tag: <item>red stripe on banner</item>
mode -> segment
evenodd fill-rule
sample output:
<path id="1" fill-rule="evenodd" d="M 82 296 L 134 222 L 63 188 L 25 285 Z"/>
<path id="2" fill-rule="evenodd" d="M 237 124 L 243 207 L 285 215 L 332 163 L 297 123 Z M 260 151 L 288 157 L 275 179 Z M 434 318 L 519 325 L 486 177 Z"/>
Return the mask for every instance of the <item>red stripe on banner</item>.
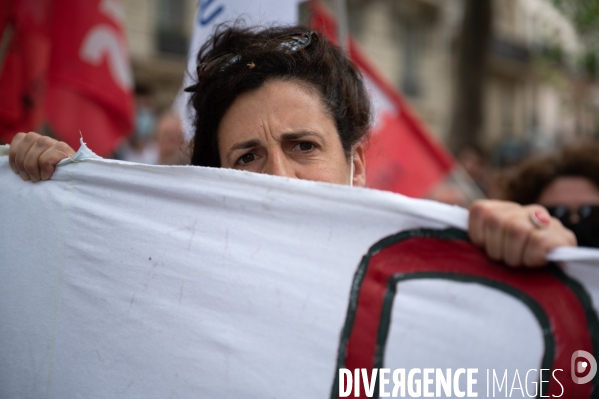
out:
<path id="1" fill-rule="evenodd" d="M 397 274 L 407 275 L 415 273 L 431 272 L 445 274 L 449 276 L 470 276 L 505 284 L 533 299 L 544 311 L 548 317 L 550 325 L 549 329 L 555 340 L 552 369 L 562 369 L 560 382 L 563 386 L 565 398 L 590 398 L 593 383 L 579 385 L 574 383 L 570 377 L 571 357 L 575 351 L 582 350 L 593 353 L 593 344 L 585 309 L 578 296 L 548 268 L 537 270 L 512 270 L 502 265 L 493 263 L 475 246 L 465 241 L 417 237 L 404 240 L 385 247 L 371 257 L 359 291 L 356 311 L 352 330 L 347 342 L 345 363 L 342 367 L 352 370 L 359 368 L 371 369 L 375 367 L 375 356 L 377 349 L 377 340 L 385 296 L 390 279 Z M 562 388 L 551 378 L 547 395 L 561 396 Z"/>

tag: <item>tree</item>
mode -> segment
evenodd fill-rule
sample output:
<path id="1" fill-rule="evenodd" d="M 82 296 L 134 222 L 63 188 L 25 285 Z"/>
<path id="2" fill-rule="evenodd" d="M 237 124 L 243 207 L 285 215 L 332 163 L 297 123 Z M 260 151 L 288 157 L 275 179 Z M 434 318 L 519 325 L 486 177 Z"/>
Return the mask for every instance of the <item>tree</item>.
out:
<path id="1" fill-rule="evenodd" d="M 492 37 L 492 0 L 465 0 L 464 18 L 458 40 L 457 71 L 453 114 L 449 137 L 449 146 L 456 153 L 468 147 L 480 147 L 479 139 L 484 119 L 484 87 L 487 77 L 488 55 Z"/>
<path id="2" fill-rule="evenodd" d="M 573 23 L 586 46 L 587 50 L 581 61 L 583 69 L 594 79 L 599 78 L 599 68 L 597 60 L 599 57 L 599 0 L 553 0 L 553 2 Z"/>
<path id="3" fill-rule="evenodd" d="M 583 36 L 591 35 L 595 36 L 599 34 L 599 0 L 553 0 L 553 3 L 572 20 L 578 32 Z"/>

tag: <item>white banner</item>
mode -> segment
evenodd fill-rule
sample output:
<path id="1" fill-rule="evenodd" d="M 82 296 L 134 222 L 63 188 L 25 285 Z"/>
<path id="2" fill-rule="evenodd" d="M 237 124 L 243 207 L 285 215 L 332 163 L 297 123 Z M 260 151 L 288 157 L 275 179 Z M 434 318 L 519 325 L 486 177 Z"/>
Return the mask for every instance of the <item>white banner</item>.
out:
<path id="1" fill-rule="evenodd" d="M 223 23 L 238 24 L 243 27 L 252 27 L 256 26 L 265 27 L 275 24 L 279 25 L 283 24 L 294 25 L 298 24 L 298 5 L 301 0 L 200 0 L 196 11 L 195 22 L 187 60 L 187 69 L 182 88 L 189 87 L 197 81 L 196 69 L 197 65 L 197 55 L 200 48 L 214 32 L 216 26 Z M 192 123 L 194 112 L 187 104 L 191 93 L 180 92 L 175 105 L 182 117 L 184 131 L 188 140 L 194 136 Z"/>
<path id="2" fill-rule="evenodd" d="M 513 270 L 486 260 L 484 255 L 465 240 L 466 210 L 384 192 L 221 169 L 141 165 L 101 159 L 89 159 L 60 166 L 51 180 L 34 184 L 23 181 L 9 169 L 7 155 L 0 156 L 0 398 L 329 398 L 338 396 L 340 368 L 344 393 L 349 377 L 360 376 L 360 397 L 370 386 L 374 396 L 416 396 L 445 391 L 438 374 L 449 372 L 449 397 L 478 391 L 478 397 L 499 396 L 523 397 L 525 390 L 570 398 L 589 398 L 597 378 L 579 385 L 572 379 L 591 375 L 592 361 L 571 358 L 576 350 L 596 354 L 599 326 L 594 304 L 599 301 L 599 251 L 572 248 L 553 251 L 552 258 L 564 260 L 566 273 L 556 265 L 537 271 Z M 364 369 L 367 385 L 355 369 Z M 371 380 L 373 368 L 383 375 Z"/>

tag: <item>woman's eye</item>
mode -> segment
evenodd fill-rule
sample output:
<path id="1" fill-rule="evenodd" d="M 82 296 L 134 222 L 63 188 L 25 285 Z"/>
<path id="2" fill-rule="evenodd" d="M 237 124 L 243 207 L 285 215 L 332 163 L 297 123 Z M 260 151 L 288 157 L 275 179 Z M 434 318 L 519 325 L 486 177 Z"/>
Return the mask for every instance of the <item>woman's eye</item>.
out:
<path id="1" fill-rule="evenodd" d="M 313 143 L 309 142 L 301 142 L 297 144 L 296 144 L 295 148 L 301 151 L 309 151 L 314 149 L 315 147 L 315 145 Z"/>
<path id="2" fill-rule="evenodd" d="M 243 165 L 253 162 L 255 159 L 256 161 L 256 154 L 252 153 L 249 153 L 245 154 L 238 159 L 237 163 Z"/>

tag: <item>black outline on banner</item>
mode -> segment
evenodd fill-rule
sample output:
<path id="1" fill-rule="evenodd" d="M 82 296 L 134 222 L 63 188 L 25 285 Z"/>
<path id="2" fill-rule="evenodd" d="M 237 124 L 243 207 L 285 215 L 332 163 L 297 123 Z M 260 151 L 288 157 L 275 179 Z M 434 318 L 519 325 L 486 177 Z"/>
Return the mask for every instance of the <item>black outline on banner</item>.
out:
<path id="1" fill-rule="evenodd" d="M 382 368 L 386 343 L 388 336 L 393 302 L 395 297 L 397 284 L 402 281 L 426 278 L 451 280 L 468 283 L 476 283 L 497 289 L 523 302 L 535 316 L 543 332 L 545 348 L 541 365 L 542 369 L 552 369 L 555 352 L 555 341 L 548 317 L 541 305 L 535 300 L 524 292 L 505 283 L 481 277 L 454 273 L 436 272 L 417 272 L 408 274 L 402 273 L 394 274 L 389 278 L 382 309 L 377 336 L 377 343 L 374 364 L 374 368 Z M 339 399 L 339 369 L 343 368 L 347 355 L 347 345 L 353 329 L 361 288 L 372 256 L 376 254 L 385 248 L 411 238 L 430 238 L 460 241 L 469 241 L 467 233 L 461 230 L 451 228 L 442 230 L 428 229 L 417 229 L 400 232 L 382 239 L 372 245 L 362 259 L 354 275 L 352 282 L 346 318 L 340 337 L 335 373 L 330 399 Z M 594 357 L 599 347 L 599 320 L 593 308 L 591 298 L 582 285 L 553 264 L 549 264 L 548 268 L 551 273 L 575 294 L 585 311 L 588 327 L 590 333 Z M 595 377 L 590 398 L 599 399 L 599 378 Z M 377 375 L 373 398 L 378 398 L 378 390 L 379 380 Z M 548 391 L 548 381 L 546 381 L 539 393 Z"/>

